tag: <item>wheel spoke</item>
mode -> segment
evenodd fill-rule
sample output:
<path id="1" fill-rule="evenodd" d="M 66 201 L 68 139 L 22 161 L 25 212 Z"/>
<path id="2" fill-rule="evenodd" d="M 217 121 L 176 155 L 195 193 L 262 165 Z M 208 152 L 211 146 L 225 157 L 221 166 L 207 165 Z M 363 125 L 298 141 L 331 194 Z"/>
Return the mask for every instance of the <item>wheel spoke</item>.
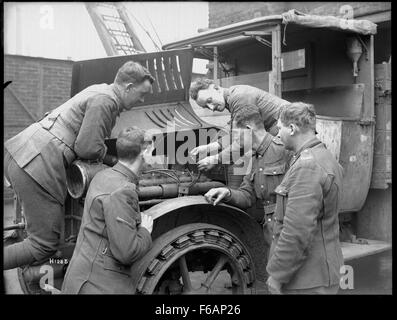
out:
<path id="1" fill-rule="evenodd" d="M 228 258 L 224 255 L 222 255 L 219 259 L 211 272 L 205 281 L 202 285 L 202 287 L 205 287 L 208 293 L 213 283 L 228 260 Z"/>
<path id="2" fill-rule="evenodd" d="M 186 292 L 192 291 L 192 286 L 187 265 L 185 256 L 183 256 L 179 259 L 179 263 L 180 271 L 182 276 L 183 284 L 183 291 Z"/>
<path id="3" fill-rule="evenodd" d="M 233 272 L 231 276 L 232 289 L 232 293 L 235 294 L 239 293 L 238 292 L 239 286 L 240 285 L 239 282 L 238 277 L 235 271 L 233 269 Z"/>

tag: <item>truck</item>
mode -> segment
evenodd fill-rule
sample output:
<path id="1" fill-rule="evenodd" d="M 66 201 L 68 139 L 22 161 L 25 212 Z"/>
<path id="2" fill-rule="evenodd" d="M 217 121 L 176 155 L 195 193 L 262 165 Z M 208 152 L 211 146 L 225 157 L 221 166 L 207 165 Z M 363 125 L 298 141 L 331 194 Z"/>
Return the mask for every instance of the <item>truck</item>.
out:
<path id="1" fill-rule="evenodd" d="M 218 164 L 208 172 L 200 173 L 195 162 L 188 160 L 189 146 L 205 144 L 216 138 L 228 121 L 229 114 L 211 115 L 200 109 L 189 97 L 193 59 L 210 59 L 211 76 L 222 87 L 242 84 L 255 86 L 290 101 L 302 101 L 314 104 L 317 114 L 317 130 L 319 139 L 323 141 L 344 169 L 341 209 L 339 214 L 341 243 L 345 261 L 391 249 L 389 242 L 357 237 L 357 221 L 371 187 L 385 188 L 391 184 L 391 147 L 385 147 L 390 141 L 391 78 L 390 73 L 391 60 L 381 64 L 374 64 L 374 38 L 378 25 L 367 20 L 341 19 L 336 17 L 306 15 L 293 10 L 283 14 L 257 18 L 210 30 L 193 37 L 165 45 L 164 51 L 75 62 L 73 67 L 71 97 L 91 84 L 112 83 L 118 68 L 126 61 L 133 60 L 147 67 L 155 79 L 151 92 L 143 103 L 121 114 L 106 144 L 108 148 L 108 155 L 117 161 L 115 145 L 118 133 L 127 126 L 135 126 L 155 132 L 153 156 L 161 160 L 162 166 L 154 166 L 143 173 L 139 182 L 139 203 L 141 211 L 153 217 L 152 248 L 142 259 L 133 264 L 126 276 L 135 294 L 255 294 L 266 293 L 266 264 L 270 244 L 263 231 L 264 210 L 259 206 L 245 210 L 223 203 L 213 206 L 202 197 L 212 187 L 227 186 L 237 189 L 242 180 L 244 170 L 236 170 L 237 164 Z M 68 170 L 68 197 L 65 204 L 65 219 L 59 249 L 53 259 L 69 261 L 72 255 L 81 222 L 85 193 L 93 176 L 108 165 L 101 163 L 76 160 Z M 52 263 L 55 280 L 53 286 L 45 291 L 40 284 L 42 265 L 17 270 L 21 287 L 27 293 L 59 292 L 68 263 Z M 23 226 L 23 213 L 17 209 L 15 223 Z M 177 163 L 177 152 L 187 155 L 185 161 Z M 15 238 L 22 239 L 24 235 L 23 229 L 17 229 Z M 379 157 L 379 144 L 383 144 L 382 157 Z M 269 176 L 283 172 L 268 171 Z"/>

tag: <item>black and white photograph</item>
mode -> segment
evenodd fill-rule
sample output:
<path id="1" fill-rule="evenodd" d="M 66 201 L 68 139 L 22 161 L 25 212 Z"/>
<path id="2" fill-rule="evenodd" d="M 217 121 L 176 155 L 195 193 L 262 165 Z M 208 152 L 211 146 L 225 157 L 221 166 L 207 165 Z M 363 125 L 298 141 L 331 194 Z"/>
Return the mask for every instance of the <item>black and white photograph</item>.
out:
<path id="1" fill-rule="evenodd" d="M 13 295 L 393 295 L 392 286 L 391 2 L 207 2 L 203 1 L 47 2 L 3 2 L 3 175 L 3 295 Z M 240 304 L 198 304 L 194 306 L 158 304 L 152 311 L 152 320 L 158 316 L 182 317 L 238 315 L 248 311 Z"/>

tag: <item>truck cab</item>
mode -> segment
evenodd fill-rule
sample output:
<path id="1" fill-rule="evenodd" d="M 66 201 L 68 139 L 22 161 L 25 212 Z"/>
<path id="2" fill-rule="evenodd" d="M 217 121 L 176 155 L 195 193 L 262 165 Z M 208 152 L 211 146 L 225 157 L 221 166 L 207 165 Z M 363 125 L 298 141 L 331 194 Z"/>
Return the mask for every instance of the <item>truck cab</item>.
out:
<path id="1" fill-rule="evenodd" d="M 370 239 L 362 239 L 360 233 L 372 235 L 382 229 L 379 225 L 386 222 L 377 211 L 369 212 L 365 205 L 370 191 L 391 188 L 391 101 L 391 63 L 390 44 L 387 40 L 387 21 L 379 25 L 367 20 L 348 20 L 330 16 L 307 15 L 295 10 L 291 10 L 282 14 L 256 18 L 203 32 L 199 35 L 163 46 L 165 50 L 189 47 L 194 50 L 196 58 L 209 59 L 209 76 L 221 86 L 226 88 L 235 85 L 250 85 L 264 90 L 290 101 L 301 101 L 313 104 L 316 110 L 318 138 L 323 141 L 344 169 L 342 200 L 340 215 L 341 237 L 345 261 L 388 250 L 391 246 L 389 242 Z M 229 114 L 214 114 L 194 106 L 194 110 L 208 122 L 225 125 Z M 391 212 L 390 204 L 383 204 L 389 208 L 381 211 Z"/>

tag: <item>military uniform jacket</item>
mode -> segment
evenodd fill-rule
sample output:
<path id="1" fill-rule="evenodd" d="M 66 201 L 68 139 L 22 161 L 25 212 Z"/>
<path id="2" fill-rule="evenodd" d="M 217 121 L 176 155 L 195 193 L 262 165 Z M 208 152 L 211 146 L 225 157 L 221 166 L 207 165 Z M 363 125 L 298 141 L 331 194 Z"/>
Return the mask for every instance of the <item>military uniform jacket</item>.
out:
<path id="1" fill-rule="evenodd" d="M 23 170 L 28 174 L 63 206 L 67 192 L 66 185 L 66 167 L 77 157 L 90 160 L 102 159 L 106 153 L 105 138 L 110 137 L 111 131 L 115 124 L 116 119 L 123 107 L 116 88 L 112 85 L 102 84 L 88 87 L 54 110 L 40 121 L 33 124 L 12 138 L 5 142 L 5 149 Z"/>
<path id="2" fill-rule="evenodd" d="M 228 90 L 228 94 L 225 99 L 228 108 L 231 114 L 231 119 L 233 120 L 235 115 L 240 109 L 249 104 L 257 106 L 264 122 L 265 128 L 267 130 L 276 122 L 279 117 L 281 108 L 290 102 L 263 90 L 247 85 L 237 85 L 235 86 L 231 86 Z"/>
<path id="3" fill-rule="evenodd" d="M 278 137 L 274 137 L 267 131 L 265 136 L 253 158 L 252 169 L 250 173 L 244 177 L 243 181 L 238 189 L 231 189 L 231 195 L 225 202 L 244 209 L 250 208 L 256 204 L 264 209 L 266 214 L 273 214 L 275 206 L 275 195 L 274 191 L 283 178 L 289 164 L 292 155 L 290 151 L 287 151 Z"/>
<path id="4" fill-rule="evenodd" d="M 339 283 L 340 275 L 340 268 L 343 264 L 343 258 L 339 240 L 339 225 L 338 216 L 342 182 L 343 169 L 321 141 L 315 138 L 310 141 L 294 156 L 289 169 L 280 185 L 276 188 L 277 200 L 273 241 L 267 268 L 269 275 L 284 284 L 283 289 L 303 289 L 321 286 L 331 286 Z"/>
<path id="5" fill-rule="evenodd" d="M 264 123 L 265 129 L 268 130 L 276 123 L 280 113 L 281 108 L 290 102 L 263 90 L 247 85 L 236 85 L 229 88 L 225 97 L 226 105 L 231 114 L 231 119 L 219 134 L 219 136 L 217 140 L 220 145 L 227 145 L 232 142 L 230 141 L 225 142 L 223 137 L 229 133 L 230 134 L 232 128 L 231 124 L 235 116 L 239 110 L 249 104 L 257 106 Z"/>
<path id="6" fill-rule="evenodd" d="M 136 186 L 138 179 L 136 175 L 122 164 L 118 163 L 113 167 L 102 171 L 95 175 L 91 183 L 85 200 L 83 217 L 75 249 L 66 273 L 62 289 L 63 293 L 78 294 L 83 284 L 88 281 L 97 288 L 97 292 L 91 293 L 134 293 L 130 275 L 130 267 L 132 263 L 143 256 L 149 249 L 152 243 L 151 236 L 146 228 L 140 227 L 141 219 L 138 202 L 138 195 L 136 191 Z"/>

